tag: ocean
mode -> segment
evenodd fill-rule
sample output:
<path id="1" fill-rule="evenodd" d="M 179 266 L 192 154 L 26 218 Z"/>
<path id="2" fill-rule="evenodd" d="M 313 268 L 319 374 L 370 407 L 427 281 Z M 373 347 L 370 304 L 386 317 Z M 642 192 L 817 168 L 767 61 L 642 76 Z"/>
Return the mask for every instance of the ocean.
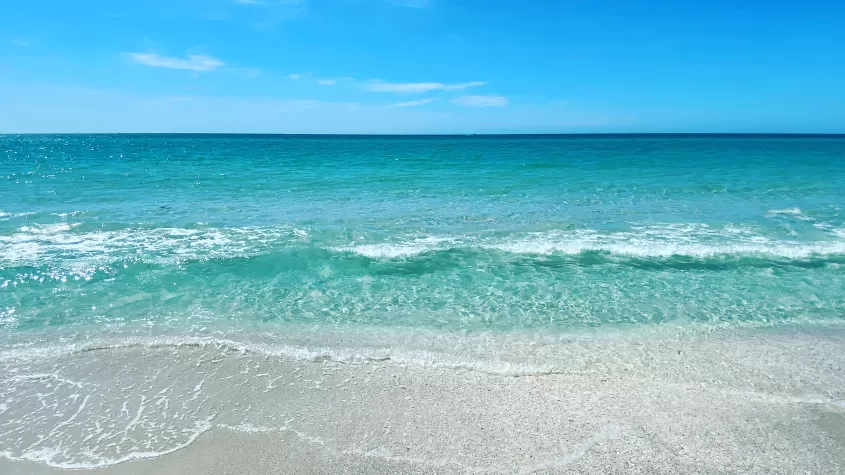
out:
<path id="1" fill-rule="evenodd" d="M 739 385 L 750 374 L 760 376 L 756 389 L 780 379 L 776 341 L 800 334 L 802 349 L 826 341 L 835 352 L 845 317 L 845 136 L 713 135 L 451 136 L 129 135 L 0 135 L 0 432 L 0 456 L 68 468 L 96 467 L 173 452 L 214 427 L 277 431 L 297 425 L 295 413 L 261 402 L 277 387 L 296 387 L 295 398 L 329 387 L 301 375 L 327 365 L 364 376 L 369 364 L 506 377 L 594 371 L 659 374 L 678 383 L 680 368 L 649 366 L 641 348 L 659 340 L 667 358 L 687 346 L 711 344 L 740 353 L 768 349 L 753 360 L 769 369 L 725 369 Z M 828 407 L 843 403 L 842 377 L 821 351 L 808 360 L 796 359 L 792 383 L 805 376 Z M 348 439 L 322 437 L 339 451 L 352 450 Z M 758 346 L 728 345 L 738 335 Z M 303 368 L 298 373 L 280 369 L 281 361 Z M 789 386 L 804 395 L 807 387 Z"/>

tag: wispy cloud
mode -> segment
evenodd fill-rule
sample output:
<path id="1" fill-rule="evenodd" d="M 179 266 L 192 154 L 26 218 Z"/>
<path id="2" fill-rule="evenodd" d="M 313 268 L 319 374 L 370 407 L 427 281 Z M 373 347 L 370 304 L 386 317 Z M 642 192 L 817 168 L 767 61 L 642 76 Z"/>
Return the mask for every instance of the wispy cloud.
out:
<path id="1" fill-rule="evenodd" d="M 316 84 L 327 86 L 334 85 L 338 82 L 336 80 L 332 79 L 323 79 L 325 80 L 321 80 L 315 81 L 318 83 Z"/>
<path id="2" fill-rule="evenodd" d="M 503 96 L 498 96 L 492 95 L 488 96 L 476 95 L 471 95 L 467 96 L 463 96 L 455 98 L 451 102 L 458 105 L 469 107 L 502 107 L 508 105 L 508 99 Z"/>
<path id="3" fill-rule="evenodd" d="M 23 47 L 27 47 L 31 46 L 31 42 L 24 40 L 12 40 L 12 44 L 16 46 Z"/>
<path id="4" fill-rule="evenodd" d="M 72 87 L 56 87 L 30 82 L 21 82 L 0 88 L 0 110 L 9 112 L 0 115 L 0 133 L 115 132 L 218 132 L 269 133 L 348 133 L 369 134 L 392 133 L 549 133 L 572 132 L 629 132 L 651 126 L 655 131 L 663 124 L 651 125 L 625 112 L 562 109 L 544 104 L 529 105 L 521 102 L 512 108 L 437 111 L 436 107 L 410 108 L 390 108 L 382 104 L 320 101 L 310 97 L 238 96 L 162 96 Z"/>
<path id="5" fill-rule="evenodd" d="M 202 55 L 190 54 L 185 58 L 170 57 L 164 56 L 154 53 L 125 53 L 133 62 L 147 66 L 181 70 L 188 70 L 198 72 L 206 72 L 215 71 L 226 64 L 222 61 L 209 55 Z"/>
<path id="6" fill-rule="evenodd" d="M 288 75 L 289 78 L 293 80 L 297 80 L 301 78 L 302 75 L 298 73 L 294 74 L 292 74 Z"/>
<path id="7" fill-rule="evenodd" d="M 486 84 L 485 82 L 475 81 L 463 83 L 450 84 L 438 83 L 389 83 L 378 81 L 371 81 L 366 86 L 367 90 L 378 92 L 409 93 L 422 93 L 440 90 L 445 91 L 459 90 L 474 87 L 482 86 Z"/>
<path id="8" fill-rule="evenodd" d="M 402 102 L 390 105 L 389 107 L 397 107 L 401 108 L 410 107 L 415 107 L 420 106 L 439 100 L 438 98 L 426 98 L 424 99 L 416 100 L 412 101 Z"/>
<path id="9" fill-rule="evenodd" d="M 384 0 L 389 3 L 397 6 L 411 8 L 428 8 L 434 5 L 434 0 Z"/>

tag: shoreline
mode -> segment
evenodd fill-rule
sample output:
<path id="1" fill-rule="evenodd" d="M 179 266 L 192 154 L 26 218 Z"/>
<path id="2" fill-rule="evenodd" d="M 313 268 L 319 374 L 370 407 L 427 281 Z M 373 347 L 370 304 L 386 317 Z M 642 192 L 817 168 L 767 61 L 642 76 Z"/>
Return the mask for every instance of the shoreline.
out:
<path id="1" fill-rule="evenodd" d="M 68 473 L 41 463 L 8 461 L 12 449 L 24 457 L 67 467 L 86 459 L 78 454 L 98 449 L 101 468 L 81 470 L 98 474 L 169 473 L 669 473 L 841 473 L 845 465 L 845 357 L 841 353 L 845 333 L 834 328 L 825 333 L 750 331 L 714 338 L 569 341 L 534 349 L 536 358 L 570 358 L 571 372 L 509 376 L 461 368 L 423 366 L 388 360 L 337 361 L 329 359 L 297 360 L 286 356 L 245 352 L 214 346 L 180 347 L 169 346 L 113 348 L 72 354 L 49 360 L 43 368 L 27 361 L 27 371 L 39 378 L 13 379 L 20 402 L 0 413 L 8 442 L 29 438 L 35 448 L 23 453 L 24 445 L 0 448 L 0 469 L 5 473 Z M 184 441 L 188 446 L 157 457 L 111 465 L 107 462 L 134 452 L 164 452 Z M 60 409 L 41 412 L 24 397 L 36 394 Z M 9 422 L 31 408 L 38 416 L 11 426 L 14 437 L 8 434 Z M 38 441 L 36 433 L 53 433 L 51 439 Z"/>

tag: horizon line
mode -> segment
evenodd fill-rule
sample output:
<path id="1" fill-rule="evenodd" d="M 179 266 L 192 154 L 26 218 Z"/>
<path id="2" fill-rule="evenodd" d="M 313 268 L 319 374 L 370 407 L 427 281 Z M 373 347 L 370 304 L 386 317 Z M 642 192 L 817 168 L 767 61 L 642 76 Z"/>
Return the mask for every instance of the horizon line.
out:
<path id="1" fill-rule="evenodd" d="M 506 136 L 517 137 L 521 136 L 526 137 L 584 136 L 711 136 L 758 137 L 762 136 L 801 137 L 845 137 L 845 132 L 694 132 L 584 132 L 540 133 L 290 133 L 242 132 L 22 132 L 12 133 L 0 132 L 0 136 L 67 135 L 138 135 L 185 136 L 251 136 L 280 137 L 284 136 L 293 137 L 501 137 Z"/>

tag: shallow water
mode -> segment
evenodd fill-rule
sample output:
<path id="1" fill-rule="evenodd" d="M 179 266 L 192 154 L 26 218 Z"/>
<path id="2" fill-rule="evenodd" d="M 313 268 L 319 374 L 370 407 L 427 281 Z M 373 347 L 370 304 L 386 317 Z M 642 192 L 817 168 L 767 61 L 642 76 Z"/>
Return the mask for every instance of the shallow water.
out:
<path id="1" fill-rule="evenodd" d="M 212 350 L 308 362 L 378 362 L 500 375 L 539 375 L 591 370 L 656 375 L 677 382 L 674 370 L 650 367 L 639 346 L 670 338 L 674 349 L 718 331 L 720 342 L 733 334 L 800 333 L 800 345 L 791 340 L 785 353 L 794 356 L 817 335 L 839 334 L 845 307 L 845 138 L 758 136 L 381 137 L 69 135 L 65 136 L 0 136 L 0 362 L 6 402 L 0 401 L 0 454 L 64 466 L 92 466 L 173 450 L 213 424 L 205 419 L 221 412 L 212 394 L 201 410 L 186 403 L 198 381 L 183 378 L 190 388 L 138 384 L 165 367 L 176 374 L 211 358 Z M 819 358 L 797 359 L 808 364 L 782 374 L 815 374 L 794 390 L 834 406 L 842 399 L 842 382 L 817 368 Z M 118 360 L 138 392 L 106 391 L 94 369 Z M 174 415 L 149 403 L 153 398 L 190 406 L 173 425 Z M 98 436 L 126 431 L 111 444 L 82 444 L 82 429 Z M 764 361 L 751 372 L 761 385 L 782 373 Z M 116 405 L 111 423 L 82 415 Z M 137 446 L 140 419 L 153 429 L 143 437 L 156 447 Z M 61 437 L 38 440 L 32 427 Z M 232 417 L 225 425 L 253 424 Z"/>

